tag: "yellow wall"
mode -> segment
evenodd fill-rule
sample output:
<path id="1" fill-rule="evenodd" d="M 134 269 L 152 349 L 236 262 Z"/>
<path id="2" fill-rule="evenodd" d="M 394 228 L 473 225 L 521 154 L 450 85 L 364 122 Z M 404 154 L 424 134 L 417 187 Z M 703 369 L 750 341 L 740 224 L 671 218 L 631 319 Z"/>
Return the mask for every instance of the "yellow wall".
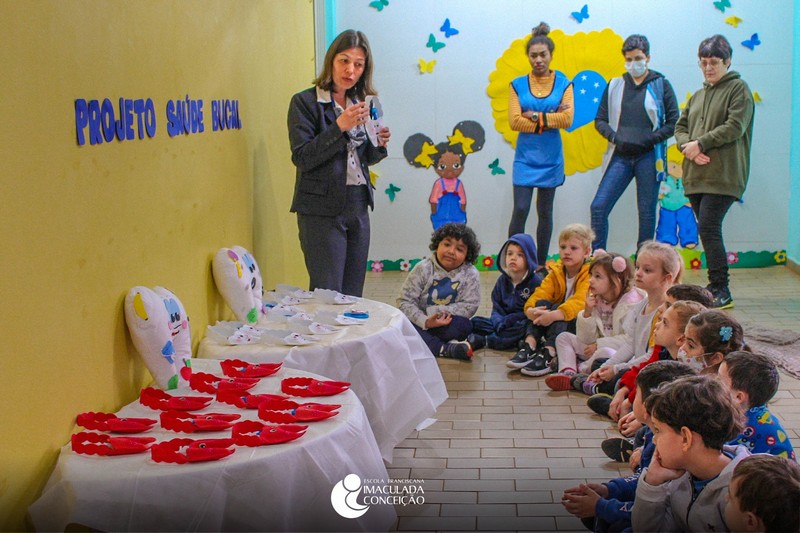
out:
<path id="1" fill-rule="evenodd" d="M 0 161 L 2 241 L 0 327 L 0 413 L 0 531 L 23 530 L 27 506 L 39 495 L 61 447 L 74 429 L 74 415 L 87 410 L 113 411 L 137 397 L 139 389 L 152 379 L 133 348 L 125 325 L 122 304 L 126 292 L 134 285 L 167 286 L 181 298 L 191 319 L 195 348 L 208 323 L 230 316 L 213 285 L 209 261 L 218 247 L 239 244 L 254 249 L 268 287 L 282 280 L 305 284 L 293 216 L 287 212 L 294 180 L 286 132 L 286 110 L 291 94 L 309 85 L 313 75 L 313 14 L 311 0 L 128 1 L 0 2 L 0 63 L 3 67 L 0 95 Z M 79 147 L 75 141 L 74 99 L 153 98 L 159 126 L 155 138 Z M 187 97 L 205 100 L 206 133 L 169 138 L 164 111 L 167 100 Z M 243 129 L 211 132 L 210 101 L 216 97 L 239 100 Z"/>

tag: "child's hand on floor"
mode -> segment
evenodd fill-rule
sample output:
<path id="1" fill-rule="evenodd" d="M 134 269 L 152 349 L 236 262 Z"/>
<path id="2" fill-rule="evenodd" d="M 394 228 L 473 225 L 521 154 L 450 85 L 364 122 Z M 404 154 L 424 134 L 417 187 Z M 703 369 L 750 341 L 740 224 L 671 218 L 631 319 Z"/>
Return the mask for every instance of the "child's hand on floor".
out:
<path id="1" fill-rule="evenodd" d="M 449 312 L 443 311 L 427 318 L 425 324 L 427 329 L 445 326 L 452 322 L 452 316 Z"/>

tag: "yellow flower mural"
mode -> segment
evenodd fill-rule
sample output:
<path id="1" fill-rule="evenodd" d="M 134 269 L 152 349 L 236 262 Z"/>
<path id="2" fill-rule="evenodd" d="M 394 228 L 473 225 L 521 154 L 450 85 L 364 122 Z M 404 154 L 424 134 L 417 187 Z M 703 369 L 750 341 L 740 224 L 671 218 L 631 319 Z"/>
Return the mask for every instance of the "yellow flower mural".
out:
<path id="1" fill-rule="evenodd" d="M 553 30 L 548 36 L 554 41 L 555 49 L 550 67 L 561 72 L 570 79 L 575 81 L 576 120 L 571 131 L 561 131 L 564 150 L 565 174 L 569 175 L 599 167 L 602 163 L 602 157 L 608 142 L 596 132 L 593 123 L 593 116 L 580 118 L 580 92 L 576 84 L 588 73 L 601 76 L 607 81 L 624 73 L 624 59 L 621 52 L 623 38 L 608 28 L 598 32 L 579 32 L 573 35 L 567 35 L 561 30 Z M 531 69 L 525 48 L 529 35 L 513 41 L 510 46 L 496 62 L 496 68 L 489 76 L 487 93 L 490 97 L 495 128 L 515 148 L 518 132 L 511 130 L 508 123 L 508 101 L 509 85 L 513 79 L 529 74 Z"/>

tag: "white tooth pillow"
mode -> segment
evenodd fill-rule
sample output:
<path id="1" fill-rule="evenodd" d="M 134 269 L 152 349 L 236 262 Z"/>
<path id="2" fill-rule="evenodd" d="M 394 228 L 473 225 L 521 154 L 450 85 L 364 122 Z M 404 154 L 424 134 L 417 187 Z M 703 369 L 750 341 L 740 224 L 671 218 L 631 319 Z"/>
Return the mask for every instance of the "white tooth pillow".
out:
<path id="1" fill-rule="evenodd" d="M 188 385 L 192 352 L 189 320 L 183 305 L 175 294 L 162 287 L 149 288 L 137 285 L 128 292 L 124 304 L 126 320 L 134 345 L 141 356 L 158 386 L 163 389 L 173 389 Z"/>
<path id="2" fill-rule="evenodd" d="M 264 312 L 262 298 L 263 287 L 261 273 L 253 255 L 242 246 L 234 246 L 230 248 L 221 248 L 215 255 L 212 261 L 212 270 L 215 283 L 222 296 L 239 321 L 255 325 Z"/>

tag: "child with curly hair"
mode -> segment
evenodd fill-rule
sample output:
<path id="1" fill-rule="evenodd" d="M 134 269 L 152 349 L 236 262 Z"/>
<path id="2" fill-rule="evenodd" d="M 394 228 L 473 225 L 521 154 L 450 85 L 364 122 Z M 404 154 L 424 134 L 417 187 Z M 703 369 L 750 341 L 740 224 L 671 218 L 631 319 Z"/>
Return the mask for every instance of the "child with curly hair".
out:
<path id="1" fill-rule="evenodd" d="M 470 319 L 478 309 L 480 302 L 480 276 L 474 265 L 480 251 L 480 245 L 473 230 L 463 224 L 449 223 L 442 226 L 433 233 L 429 247 L 433 254 L 416 265 L 404 282 L 398 302 L 398 307 L 412 323 L 431 351 L 436 356 L 470 361 L 473 354 L 472 348 L 465 340 L 472 331 Z"/>

